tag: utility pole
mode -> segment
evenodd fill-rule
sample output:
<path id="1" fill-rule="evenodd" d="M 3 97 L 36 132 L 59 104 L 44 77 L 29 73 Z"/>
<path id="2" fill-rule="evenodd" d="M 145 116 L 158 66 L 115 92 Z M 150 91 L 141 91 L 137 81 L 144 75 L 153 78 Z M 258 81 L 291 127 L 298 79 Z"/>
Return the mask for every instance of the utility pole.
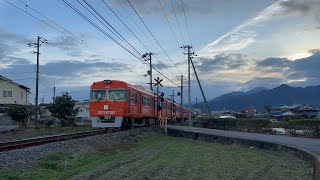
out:
<path id="1" fill-rule="evenodd" d="M 188 55 L 188 113 L 189 125 L 191 128 L 192 124 L 191 109 L 191 88 L 190 75 L 191 77 L 190 72 L 191 56 L 192 54 L 193 56 L 194 52 L 191 52 L 191 50 L 192 46 L 190 45 L 185 45 L 180 48 L 183 48 L 185 51 L 187 48 L 187 53 L 183 53 L 186 55 Z"/>
<path id="2" fill-rule="evenodd" d="M 181 100 L 180 101 L 180 105 L 181 109 L 180 114 L 180 120 L 182 123 L 183 117 L 183 82 L 184 78 L 183 80 L 183 75 L 181 75 L 181 85 L 180 89 L 181 87 L 180 92 Z"/>
<path id="3" fill-rule="evenodd" d="M 196 110 L 198 107 L 198 100 L 196 96 Z"/>
<path id="4" fill-rule="evenodd" d="M 197 81 L 203 97 L 205 105 L 206 105 L 206 107 L 208 115 L 212 114 L 211 113 L 210 108 L 207 101 L 203 90 L 201 84 L 197 73 L 195 67 L 193 63 L 192 58 L 190 60 L 195 74 Z"/>
<path id="5" fill-rule="evenodd" d="M 28 46 L 31 47 L 37 48 L 37 49 L 36 53 L 35 51 L 31 52 L 37 54 L 37 62 L 36 79 L 36 89 L 35 106 L 35 125 L 37 129 L 38 127 L 38 116 L 37 118 L 38 112 L 38 92 L 39 76 L 39 56 L 40 54 L 39 49 L 41 45 L 41 43 L 47 43 L 47 40 L 45 38 L 38 36 L 37 38 L 37 42 L 35 43 L 29 43 Z"/>
<path id="6" fill-rule="evenodd" d="M 54 105 L 55 95 L 56 89 L 55 84 L 54 82 L 53 93 L 53 103 Z"/>
<path id="7" fill-rule="evenodd" d="M 173 95 L 169 95 L 172 97 L 172 112 L 176 113 L 174 107 L 175 107 L 174 102 L 175 104 L 174 95 L 175 97 L 174 91 L 173 89 L 172 94 Z M 173 119 L 173 114 L 171 116 Z"/>
<path id="8" fill-rule="evenodd" d="M 149 61 L 149 68 L 150 68 L 148 72 L 147 73 L 150 77 L 150 90 L 153 91 L 153 87 L 152 84 L 153 86 L 152 79 L 152 55 L 154 55 L 154 53 L 149 52 L 151 53 L 146 53 L 142 55 L 142 59 L 143 58 L 146 60 L 144 61 Z"/>

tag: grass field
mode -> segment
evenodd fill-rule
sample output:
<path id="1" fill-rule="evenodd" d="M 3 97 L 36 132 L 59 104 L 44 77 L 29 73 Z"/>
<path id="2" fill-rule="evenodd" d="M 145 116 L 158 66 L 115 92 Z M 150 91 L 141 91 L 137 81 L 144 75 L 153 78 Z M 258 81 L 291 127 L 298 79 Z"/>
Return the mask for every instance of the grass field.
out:
<path id="1" fill-rule="evenodd" d="M 9 169 L 0 171 L 0 179 L 312 179 L 309 165 L 305 162 L 283 152 L 276 152 L 253 149 L 232 145 L 225 145 L 168 137 L 158 133 L 147 130 L 128 134 L 127 136 L 119 137 L 117 141 L 110 142 L 110 144 L 103 144 L 98 142 L 94 142 L 90 145 L 95 147 L 95 151 L 89 153 L 81 154 L 66 152 L 61 152 L 48 155 L 39 160 L 37 167 L 24 170 L 15 170 Z"/>

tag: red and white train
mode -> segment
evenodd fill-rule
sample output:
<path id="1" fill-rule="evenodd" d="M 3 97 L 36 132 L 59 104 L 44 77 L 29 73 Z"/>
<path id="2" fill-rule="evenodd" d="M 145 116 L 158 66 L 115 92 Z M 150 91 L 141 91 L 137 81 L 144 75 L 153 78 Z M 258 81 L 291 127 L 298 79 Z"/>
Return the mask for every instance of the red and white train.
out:
<path id="1" fill-rule="evenodd" d="M 161 110 L 157 112 L 157 97 L 150 91 L 138 86 L 131 85 L 125 82 L 117 80 L 105 80 L 103 81 L 95 82 L 91 85 L 90 92 L 90 98 L 89 109 L 93 127 L 123 127 L 130 128 L 137 124 L 148 124 L 154 121 L 157 116 L 164 118 L 167 117 L 169 122 L 173 122 L 177 119 L 183 120 L 187 119 L 188 113 L 187 109 L 184 107 L 181 114 L 181 105 L 174 103 L 169 99 L 165 99 L 161 102 Z"/>

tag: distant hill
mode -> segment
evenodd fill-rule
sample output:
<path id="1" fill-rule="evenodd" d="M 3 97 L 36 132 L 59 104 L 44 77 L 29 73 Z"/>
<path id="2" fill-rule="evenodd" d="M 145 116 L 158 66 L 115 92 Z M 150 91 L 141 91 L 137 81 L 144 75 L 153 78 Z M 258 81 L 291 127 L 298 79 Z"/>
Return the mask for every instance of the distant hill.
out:
<path id="1" fill-rule="evenodd" d="M 298 87 L 292 87 L 288 85 L 283 84 L 273 89 L 268 89 L 260 87 L 259 88 L 255 88 L 247 92 L 241 92 L 237 91 L 222 95 L 209 101 L 208 102 L 211 110 L 223 110 L 223 109 L 239 111 L 247 107 L 250 107 L 251 105 L 259 111 L 265 111 L 264 106 L 268 104 L 273 105 L 285 104 L 289 105 L 296 104 L 306 104 L 315 106 L 320 108 L 320 86 L 309 86 L 304 88 Z"/>

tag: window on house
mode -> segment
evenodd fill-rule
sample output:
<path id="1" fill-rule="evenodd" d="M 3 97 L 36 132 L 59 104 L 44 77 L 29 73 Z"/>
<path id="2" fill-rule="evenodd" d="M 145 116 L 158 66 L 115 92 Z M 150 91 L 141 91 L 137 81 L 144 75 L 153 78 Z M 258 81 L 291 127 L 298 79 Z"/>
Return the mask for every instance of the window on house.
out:
<path id="1" fill-rule="evenodd" d="M 12 97 L 12 91 L 3 91 L 3 97 Z"/>

